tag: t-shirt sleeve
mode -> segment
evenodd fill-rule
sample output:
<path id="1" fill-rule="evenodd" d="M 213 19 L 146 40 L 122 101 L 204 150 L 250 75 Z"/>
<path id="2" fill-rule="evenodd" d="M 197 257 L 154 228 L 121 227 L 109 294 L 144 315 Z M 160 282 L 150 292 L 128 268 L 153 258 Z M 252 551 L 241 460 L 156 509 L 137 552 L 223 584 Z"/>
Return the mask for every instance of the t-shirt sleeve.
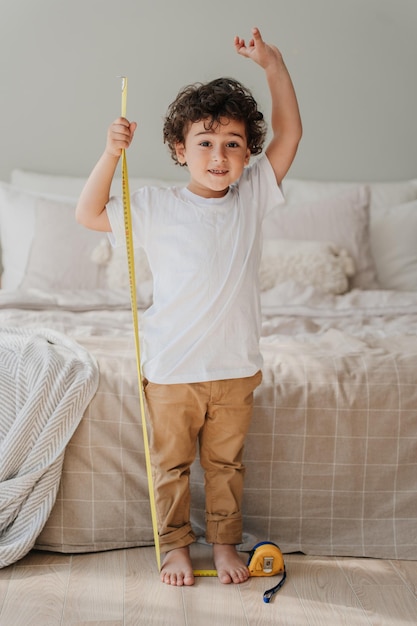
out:
<path id="1" fill-rule="evenodd" d="M 167 196 L 170 192 L 169 188 L 159 187 L 151 187 L 145 186 L 138 189 L 131 194 L 130 199 L 130 213 L 132 222 L 133 244 L 135 248 L 145 247 L 148 236 L 154 221 L 154 214 L 157 207 L 164 206 Z M 110 243 L 115 247 L 126 245 L 125 221 L 124 214 L 123 199 L 118 196 L 112 196 L 106 205 L 107 215 L 109 219 L 111 230 L 109 237 Z"/>
<path id="2" fill-rule="evenodd" d="M 261 219 L 276 206 L 285 202 L 282 191 L 276 180 L 275 174 L 267 156 L 264 154 L 251 165 L 245 169 L 239 187 L 249 185 L 249 192 L 255 200 Z"/>
<path id="3" fill-rule="evenodd" d="M 112 196 L 109 200 L 106 206 L 107 215 L 110 223 L 111 231 L 108 235 L 109 241 L 113 247 L 125 246 L 125 233 L 124 218 L 123 203 L 121 198 Z"/>
<path id="4" fill-rule="evenodd" d="M 140 247 L 143 242 L 145 228 L 147 224 L 146 216 L 148 215 L 147 207 L 151 204 L 152 198 L 152 188 L 143 187 L 131 194 L 130 202 L 131 210 L 131 216 L 134 247 Z M 125 225 L 123 201 L 121 197 L 112 196 L 109 200 L 106 206 L 107 214 L 111 227 L 111 231 L 108 235 L 111 245 L 115 247 L 125 246 Z"/>

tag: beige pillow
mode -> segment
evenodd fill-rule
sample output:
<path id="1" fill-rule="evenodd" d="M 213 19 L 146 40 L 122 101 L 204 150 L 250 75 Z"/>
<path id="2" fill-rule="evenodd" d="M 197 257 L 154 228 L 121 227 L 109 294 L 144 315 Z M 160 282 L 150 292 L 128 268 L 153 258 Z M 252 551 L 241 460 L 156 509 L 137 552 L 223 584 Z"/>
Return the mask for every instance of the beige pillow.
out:
<path id="1" fill-rule="evenodd" d="M 371 233 L 371 243 L 377 269 L 379 282 L 382 288 L 387 289 L 417 291 L 417 200 L 379 211 L 373 218 Z"/>
<path id="2" fill-rule="evenodd" d="M 376 270 L 371 250 L 370 239 L 369 188 L 363 184 L 315 202 L 280 206 L 268 215 L 264 223 L 264 239 L 283 239 L 330 242 L 345 250 L 353 260 L 355 267 L 355 273 L 351 280 L 351 287 L 363 289 L 373 289 L 378 287 Z"/>
<path id="3" fill-rule="evenodd" d="M 75 222 L 75 208 L 76 200 L 54 198 L 21 191 L 3 183 L 0 187 L 0 234 L 2 246 L 4 272 L 2 279 L 2 287 L 9 290 L 34 288 L 50 291 L 104 288 L 106 284 L 103 269 L 91 260 L 91 252 L 103 237 L 103 233 L 90 231 Z"/>
<path id="4" fill-rule="evenodd" d="M 283 240 L 267 239 L 264 243 L 260 271 L 260 287 L 262 292 L 273 288 L 276 284 L 292 280 L 304 286 L 313 286 L 324 293 L 339 294 L 345 293 L 349 288 L 349 278 L 354 275 L 354 264 L 348 253 L 329 242 Z"/>
<path id="5" fill-rule="evenodd" d="M 32 241 L 25 275 L 21 286 L 23 289 L 34 288 L 46 290 L 61 290 L 96 289 L 104 286 L 104 281 L 100 267 L 91 262 L 91 251 L 102 234 L 85 228 L 75 222 L 75 203 L 66 204 L 47 199 L 39 199 L 36 206 L 35 226 L 34 237 Z"/>

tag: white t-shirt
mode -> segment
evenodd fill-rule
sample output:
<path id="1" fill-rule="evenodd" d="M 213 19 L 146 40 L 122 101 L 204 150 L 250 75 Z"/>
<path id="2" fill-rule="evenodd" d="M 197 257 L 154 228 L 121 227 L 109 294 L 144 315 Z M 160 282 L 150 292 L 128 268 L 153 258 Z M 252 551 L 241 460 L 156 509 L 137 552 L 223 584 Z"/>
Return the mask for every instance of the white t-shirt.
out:
<path id="1" fill-rule="evenodd" d="M 135 247 L 140 245 L 145 249 L 153 275 L 154 287 L 153 304 L 139 317 L 143 376 L 152 382 L 168 384 L 226 379 L 251 376 L 262 367 L 262 358 L 259 347 L 261 320 L 258 275 L 261 250 L 263 217 L 273 207 L 283 202 L 283 197 L 268 159 L 265 155 L 244 170 L 241 177 L 222 198 L 204 198 L 194 194 L 185 188 L 175 187 L 166 188 L 144 187 L 133 193 L 131 199 L 132 227 Z M 114 245 L 125 245 L 125 230 L 121 198 L 111 198 L 106 208 L 112 230 Z"/>

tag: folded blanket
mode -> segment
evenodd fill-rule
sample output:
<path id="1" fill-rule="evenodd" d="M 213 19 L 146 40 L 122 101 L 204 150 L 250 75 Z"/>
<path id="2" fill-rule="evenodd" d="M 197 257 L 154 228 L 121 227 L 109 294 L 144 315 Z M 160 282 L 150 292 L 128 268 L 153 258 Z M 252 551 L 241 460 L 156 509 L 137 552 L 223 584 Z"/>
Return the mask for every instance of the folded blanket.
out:
<path id="1" fill-rule="evenodd" d="M 42 329 L 2 328 L 0 332 L 0 567 L 4 567 L 22 558 L 33 546 L 48 518 L 54 504 L 59 485 L 66 444 L 70 440 L 98 386 L 98 368 L 94 360 L 85 349 L 63 335 L 52 330 Z"/>

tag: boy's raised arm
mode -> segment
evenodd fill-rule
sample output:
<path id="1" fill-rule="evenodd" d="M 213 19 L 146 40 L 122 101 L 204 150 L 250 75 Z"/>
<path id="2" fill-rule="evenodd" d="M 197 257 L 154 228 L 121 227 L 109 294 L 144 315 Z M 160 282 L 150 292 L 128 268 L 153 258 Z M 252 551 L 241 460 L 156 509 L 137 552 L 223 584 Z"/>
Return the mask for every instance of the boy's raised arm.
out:
<path id="1" fill-rule="evenodd" d="M 78 200 L 75 214 L 77 222 L 90 229 L 109 232 L 111 229 L 105 206 L 109 200 L 111 183 L 123 150 L 129 147 L 137 126 L 135 122 L 130 123 L 124 118 L 118 118 L 110 127 L 107 134 L 106 148 L 91 173 Z"/>
<path id="2" fill-rule="evenodd" d="M 273 137 L 266 150 L 266 154 L 274 170 L 278 184 L 282 181 L 291 165 L 296 153 L 298 145 L 302 135 L 302 125 L 296 96 L 291 79 L 280 52 L 277 48 L 264 42 L 258 28 L 252 28 L 253 37 L 246 46 L 245 40 L 236 36 L 234 42 L 236 51 L 244 57 L 252 59 L 264 69 L 271 95 L 272 103 L 271 125 L 273 133 Z"/>

